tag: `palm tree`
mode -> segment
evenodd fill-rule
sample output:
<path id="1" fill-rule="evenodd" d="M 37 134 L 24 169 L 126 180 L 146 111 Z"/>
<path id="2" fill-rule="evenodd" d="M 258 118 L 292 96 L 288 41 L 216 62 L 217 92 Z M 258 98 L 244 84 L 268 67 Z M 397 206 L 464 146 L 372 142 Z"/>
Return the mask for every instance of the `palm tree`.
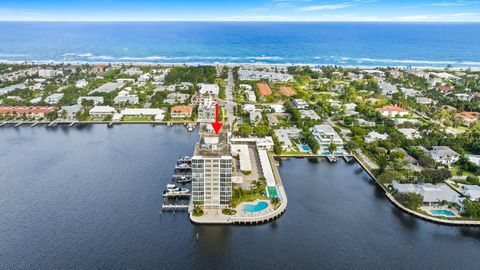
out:
<path id="1" fill-rule="evenodd" d="M 337 149 L 337 145 L 332 142 L 332 143 L 329 144 L 328 148 L 329 152 L 333 154 Z"/>

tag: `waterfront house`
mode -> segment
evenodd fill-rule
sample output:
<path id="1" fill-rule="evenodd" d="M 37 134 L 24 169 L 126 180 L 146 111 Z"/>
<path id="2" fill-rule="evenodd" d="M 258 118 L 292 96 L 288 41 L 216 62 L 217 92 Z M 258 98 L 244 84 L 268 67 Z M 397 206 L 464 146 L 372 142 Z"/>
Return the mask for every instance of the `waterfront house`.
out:
<path id="1" fill-rule="evenodd" d="M 109 106 L 96 106 L 89 110 L 89 115 L 95 118 L 101 118 L 107 116 L 112 115 L 116 113 L 116 111 L 113 107 Z"/>
<path id="2" fill-rule="evenodd" d="M 423 204 L 429 206 L 433 204 L 439 204 L 444 201 L 451 202 L 460 202 L 460 197 L 457 192 L 453 190 L 447 185 L 443 183 L 434 185 L 429 183 L 423 184 L 401 184 L 396 181 L 392 181 L 392 187 L 396 192 L 403 193 L 415 193 L 423 196 Z"/>
<path id="3" fill-rule="evenodd" d="M 384 134 L 379 133 L 375 131 L 371 131 L 366 137 L 365 135 L 364 141 L 367 143 L 371 143 L 376 141 L 387 140 L 388 138 L 388 134 L 384 133 Z"/>
<path id="4" fill-rule="evenodd" d="M 64 112 L 67 120 L 76 120 L 77 116 L 78 113 L 82 110 L 83 106 L 80 104 L 77 104 L 69 106 L 64 106 L 58 111 L 59 115 L 62 115 Z"/>
<path id="5" fill-rule="evenodd" d="M 38 106 L 34 107 L 14 106 L 11 106 L 7 107 L 0 107 L 0 114 L 6 115 L 25 116 L 31 118 L 44 118 L 46 114 L 55 111 L 55 107 L 40 107 Z"/>
<path id="6" fill-rule="evenodd" d="M 291 139 L 295 139 L 297 140 L 299 139 L 301 134 L 301 130 L 297 128 L 291 127 L 287 128 L 283 128 L 274 130 L 274 132 L 278 139 L 281 143 L 281 149 L 285 151 L 289 151 L 294 150 L 294 146 L 291 140 Z"/>
<path id="7" fill-rule="evenodd" d="M 409 113 L 408 111 L 402 108 L 395 105 L 388 105 L 377 109 L 375 109 L 383 115 L 381 116 L 388 117 L 394 117 L 398 116 L 402 117 L 408 115 Z"/>
<path id="8" fill-rule="evenodd" d="M 330 125 L 315 125 L 315 126 L 310 129 L 310 130 L 314 136 L 318 143 L 320 147 L 320 153 L 324 154 L 328 154 L 330 153 L 328 149 L 329 145 L 332 144 L 336 145 L 336 152 L 340 153 L 344 151 L 343 148 L 344 144 L 342 139 L 341 138 Z"/>
<path id="9" fill-rule="evenodd" d="M 188 105 L 184 105 L 180 106 L 173 106 L 171 109 L 171 117 L 174 118 L 189 118 L 192 116 L 193 108 L 192 106 Z"/>
<path id="10" fill-rule="evenodd" d="M 128 108 L 123 110 L 119 113 L 123 116 L 131 116 L 136 117 L 149 116 L 154 117 L 156 121 L 160 121 L 164 119 L 165 115 L 165 111 L 161 109 L 153 108 Z"/>
<path id="11" fill-rule="evenodd" d="M 429 151 L 430 156 L 438 163 L 449 166 L 453 164 L 459 160 L 460 156 L 459 154 L 448 147 L 446 146 L 433 146 L 433 149 Z"/>

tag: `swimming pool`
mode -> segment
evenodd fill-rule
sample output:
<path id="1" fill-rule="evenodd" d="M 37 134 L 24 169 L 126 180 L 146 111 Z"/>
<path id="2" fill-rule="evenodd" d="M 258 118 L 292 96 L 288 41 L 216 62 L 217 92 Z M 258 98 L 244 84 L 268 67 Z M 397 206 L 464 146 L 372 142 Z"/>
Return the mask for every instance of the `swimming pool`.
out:
<path id="1" fill-rule="evenodd" d="M 311 149 L 308 145 L 304 145 L 302 144 L 300 145 L 299 146 L 300 150 L 306 152 L 312 151 L 311 150 Z"/>
<path id="2" fill-rule="evenodd" d="M 430 210 L 430 213 L 433 215 L 438 216 L 453 217 L 457 216 L 454 213 L 448 210 L 440 209 L 442 210 Z"/>
<path id="3" fill-rule="evenodd" d="M 247 204 L 243 207 L 243 211 L 246 212 L 256 212 L 261 211 L 267 208 L 269 203 L 261 201 L 263 202 L 259 202 L 255 205 L 249 204 Z"/>

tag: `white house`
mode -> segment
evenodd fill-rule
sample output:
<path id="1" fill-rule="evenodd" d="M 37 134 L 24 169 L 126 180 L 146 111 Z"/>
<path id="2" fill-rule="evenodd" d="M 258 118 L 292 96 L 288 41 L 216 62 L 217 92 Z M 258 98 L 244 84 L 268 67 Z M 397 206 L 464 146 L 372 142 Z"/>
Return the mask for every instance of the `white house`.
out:
<path id="1" fill-rule="evenodd" d="M 462 195 L 463 195 L 473 201 L 476 201 L 480 199 L 480 186 L 476 185 L 462 185 L 461 190 Z"/>
<path id="2" fill-rule="evenodd" d="M 252 125 L 256 125 L 257 124 L 262 120 L 262 116 L 261 112 L 257 110 L 252 110 L 254 111 L 250 111 L 249 116 L 250 120 L 250 124 Z"/>
<path id="3" fill-rule="evenodd" d="M 375 109 L 383 115 L 381 116 L 390 117 L 394 117 L 398 116 L 402 117 L 408 115 L 409 113 L 408 111 L 402 108 L 395 105 L 388 105 L 377 109 Z"/>
<path id="4" fill-rule="evenodd" d="M 89 114 L 94 117 L 104 117 L 110 115 L 112 115 L 116 113 L 116 111 L 113 107 L 109 106 L 96 106 L 91 109 L 90 108 Z"/>
<path id="5" fill-rule="evenodd" d="M 437 203 L 441 203 L 443 201 L 454 202 L 458 202 L 460 198 L 458 194 L 444 183 L 435 185 L 431 184 L 401 184 L 393 180 L 392 186 L 397 192 L 404 193 L 414 193 L 419 194 L 423 196 L 423 202 L 425 205 L 429 205 Z"/>
<path id="6" fill-rule="evenodd" d="M 398 131 L 403 134 L 406 138 L 410 140 L 422 138 L 420 132 L 415 129 L 411 128 L 399 128 Z"/>
<path id="7" fill-rule="evenodd" d="M 55 104 L 56 104 L 63 98 L 64 94 L 62 93 L 57 93 L 53 94 L 45 98 L 45 102 L 52 105 Z"/>
<path id="8" fill-rule="evenodd" d="M 292 142 L 291 139 L 296 139 L 300 138 L 301 130 L 297 128 L 291 127 L 289 128 L 283 128 L 274 130 L 274 132 L 280 142 L 281 142 L 281 146 L 282 150 L 286 151 L 290 150 L 294 150 L 294 147 Z"/>
<path id="9" fill-rule="evenodd" d="M 448 147 L 446 146 L 433 146 L 433 149 L 429 151 L 430 156 L 437 162 L 449 166 L 453 164 L 459 160 L 460 156 L 459 154 Z"/>
<path id="10" fill-rule="evenodd" d="M 87 87 L 88 83 L 85 79 L 80 79 L 82 80 L 78 80 L 75 85 L 75 87 L 81 89 Z"/>
<path id="11" fill-rule="evenodd" d="M 218 95 L 220 90 L 219 86 L 216 84 L 207 84 L 202 83 L 198 84 L 199 89 L 199 93 L 203 95 L 205 94 L 209 94 Z"/>
<path id="12" fill-rule="evenodd" d="M 309 105 L 308 104 L 305 100 L 301 99 L 293 99 L 292 102 L 295 108 L 302 109 L 307 109 Z"/>
<path id="13" fill-rule="evenodd" d="M 306 119 L 319 120 L 321 119 L 319 115 L 313 110 L 300 110 L 300 112 L 302 119 Z"/>
<path id="14" fill-rule="evenodd" d="M 329 145 L 333 144 L 337 146 L 336 152 L 344 152 L 343 148 L 344 144 L 342 139 L 341 138 L 330 125 L 315 125 L 315 126 L 311 128 L 311 131 L 318 143 L 320 147 L 320 153 L 324 154 L 328 154 L 330 153 L 328 149 Z"/>
<path id="15" fill-rule="evenodd" d="M 83 100 L 92 101 L 94 105 L 103 104 L 104 102 L 104 98 L 101 96 L 82 96 L 77 99 L 77 104 L 81 104 Z"/>
<path id="16" fill-rule="evenodd" d="M 379 133 L 375 131 L 371 131 L 366 137 L 365 135 L 364 141 L 367 143 L 371 143 L 377 141 L 383 140 L 387 140 L 388 138 L 388 134 L 384 133 L 384 134 Z"/>

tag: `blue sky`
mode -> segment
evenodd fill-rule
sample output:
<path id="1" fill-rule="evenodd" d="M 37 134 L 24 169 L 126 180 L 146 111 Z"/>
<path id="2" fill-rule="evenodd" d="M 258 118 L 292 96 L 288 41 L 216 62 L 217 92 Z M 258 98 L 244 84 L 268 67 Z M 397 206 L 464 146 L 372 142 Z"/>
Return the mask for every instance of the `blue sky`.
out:
<path id="1" fill-rule="evenodd" d="M 0 0 L 0 20 L 31 21 L 400 21 L 415 22 L 419 21 L 448 22 L 480 22 L 480 0 L 427 0 L 421 1 L 405 0 L 401 1 L 381 0 L 260 0 L 255 1 L 249 0 L 178 0 L 172 1 L 158 0 L 14 0 Z"/>

